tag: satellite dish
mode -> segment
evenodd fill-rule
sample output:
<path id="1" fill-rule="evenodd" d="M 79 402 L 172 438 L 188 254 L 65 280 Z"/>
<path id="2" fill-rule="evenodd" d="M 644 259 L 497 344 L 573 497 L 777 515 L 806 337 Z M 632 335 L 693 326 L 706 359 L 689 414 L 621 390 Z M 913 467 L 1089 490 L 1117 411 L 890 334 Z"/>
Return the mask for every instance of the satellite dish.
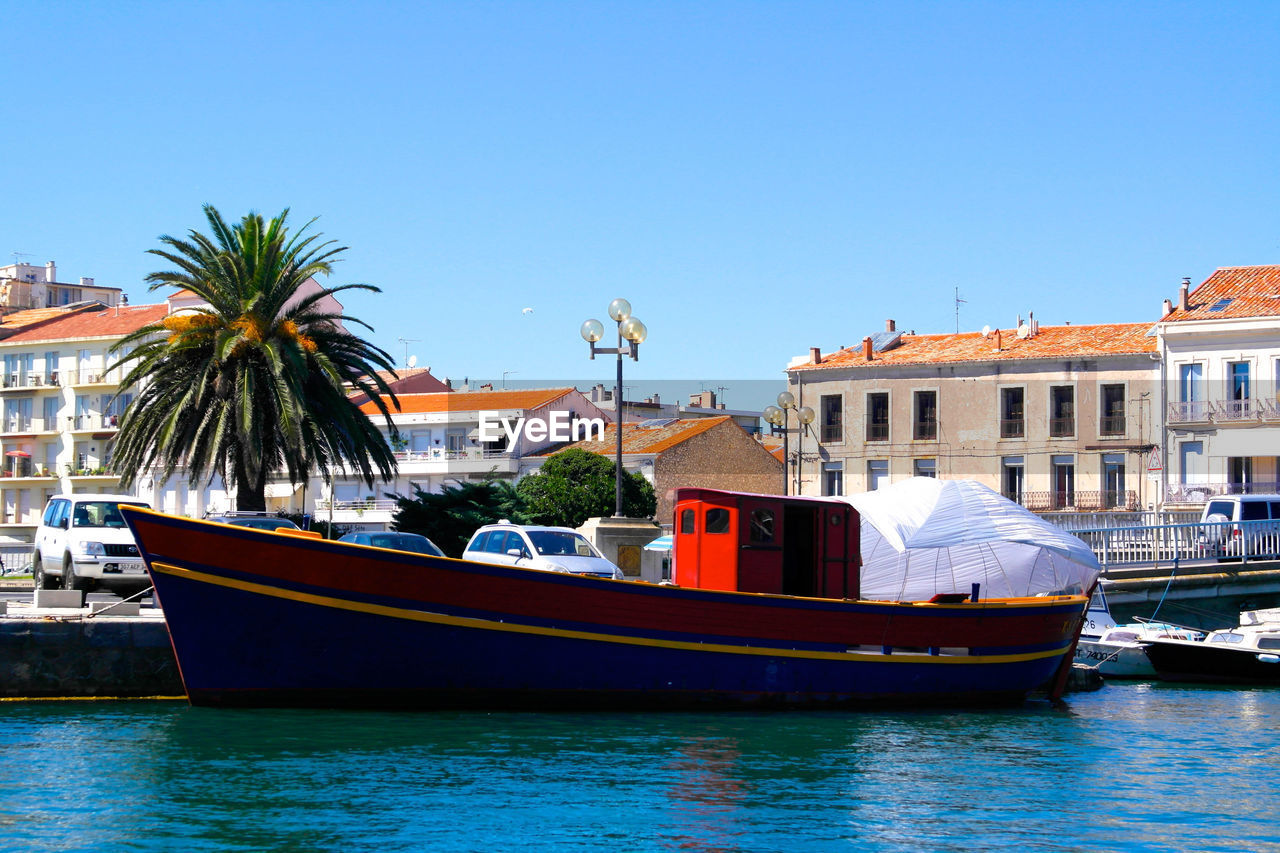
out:
<path id="1" fill-rule="evenodd" d="M 984 325 L 981 331 L 982 337 L 986 338 L 990 335 L 991 330 L 989 325 Z"/>
<path id="2" fill-rule="evenodd" d="M 1030 335 L 1030 327 L 1025 323 L 1021 323 L 1016 330 L 1016 334 L 1019 339 L 1027 339 Z"/>
<path id="3" fill-rule="evenodd" d="M 417 355 L 410 355 L 407 360 L 407 367 L 411 369 L 417 366 Z"/>

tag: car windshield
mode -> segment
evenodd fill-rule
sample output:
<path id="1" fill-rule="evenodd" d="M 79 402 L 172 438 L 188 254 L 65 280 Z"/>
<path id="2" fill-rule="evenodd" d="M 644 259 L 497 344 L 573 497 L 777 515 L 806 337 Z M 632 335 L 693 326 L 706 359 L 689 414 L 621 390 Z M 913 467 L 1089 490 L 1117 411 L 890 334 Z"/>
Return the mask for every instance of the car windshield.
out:
<path id="1" fill-rule="evenodd" d="M 590 557 L 598 556 L 588 541 L 582 536 L 576 533 L 560 531 L 526 531 L 535 548 L 539 554 L 546 556 L 562 556 L 566 555 Z"/>
<path id="2" fill-rule="evenodd" d="M 373 534 L 370 539 L 370 544 L 377 547 L 387 548 L 410 552 L 441 556 L 442 552 L 431 543 L 428 538 L 411 535 L 391 533 L 393 534 Z"/>
<path id="3" fill-rule="evenodd" d="M 76 504 L 72 514 L 72 526 L 77 527 L 108 528 L 122 528 L 126 526 L 124 519 L 119 510 L 120 503 L 113 501 L 102 501 L 100 502 L 86 502 Z M 146 507 L 145 503 L 127 503 L 123 505 Z"/>

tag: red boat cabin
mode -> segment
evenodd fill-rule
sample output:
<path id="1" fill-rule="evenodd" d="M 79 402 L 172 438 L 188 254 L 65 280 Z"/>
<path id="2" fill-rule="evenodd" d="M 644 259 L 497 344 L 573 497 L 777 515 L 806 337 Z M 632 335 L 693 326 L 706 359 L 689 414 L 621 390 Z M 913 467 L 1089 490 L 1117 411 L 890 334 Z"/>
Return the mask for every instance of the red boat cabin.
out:
<path id="1" fill-rule="evenodd" d="M 860 537 L 858 512 L 849 504 L 828 499 L 739 493 L 700 488 L 682 488 L 677 491 L 674 544 L 675 583 L 683 587 L 841 599 L 859 598 Z"/>

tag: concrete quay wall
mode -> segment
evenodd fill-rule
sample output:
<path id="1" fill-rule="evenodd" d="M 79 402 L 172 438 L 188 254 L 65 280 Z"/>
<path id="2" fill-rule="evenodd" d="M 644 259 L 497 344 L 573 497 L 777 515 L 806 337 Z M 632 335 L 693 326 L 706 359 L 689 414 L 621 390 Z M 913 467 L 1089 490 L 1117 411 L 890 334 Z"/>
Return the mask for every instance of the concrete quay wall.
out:
<path id="1" fill-rule="evenodd" d="M 181 697 L 184 693 L 165 622 L 155 617 L 134 618 L 114 616 L 63 615 L 17 616 L 0 616 L 0 698 Z"/>

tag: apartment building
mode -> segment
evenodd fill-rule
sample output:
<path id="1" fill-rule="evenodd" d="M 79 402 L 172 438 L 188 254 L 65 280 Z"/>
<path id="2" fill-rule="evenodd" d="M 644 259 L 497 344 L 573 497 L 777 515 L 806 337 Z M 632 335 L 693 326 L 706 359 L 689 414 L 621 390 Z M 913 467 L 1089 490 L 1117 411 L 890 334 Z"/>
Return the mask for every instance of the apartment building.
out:
<path id="1" fill-rule="evenodd" d="M 75 283 L 58 282 L 56 264 L 51 261 L 43 266 L 20 263 L 0 266 L 0 310 L 9 311 L 60 307 L 87 302 L 98 302 L 110 307 L 128 303 L 120 288 L 96 285 L 93 278 L 82 277 Z"/>
<path id="2" fill-rule="evenodd" d="M 452 391 L 432 393 L 397 393 L 401 409 L 391 415 L 395 431 L 388 431 L 374 403 L 365 401 L 360 408 L 373 419 L 393 447 L 398 466 L 398 476 L 392 483 L 377 483 L 371 488 L 354 476 L 336 472 L 331 491 L 317 475 L 306 487 L 295 490 L 287 483 L 268 484 L 268 508 L 314 512 L 318 517 L 352 529 L 383 529 L 389 525 L 396 505 L 388 494 L 412 495 L 414 484 L 428 492 L 437 492 L 447 485 L 490 477 L 515 480 L 522 472 L 522 459 L 576 435 L 585 437 L 593 427 L 605 428 L 613 414 L 596 406 L 574 387 L 543 389 Z"/>
<path id="3" fill-rule="evenodd" d="M 1159 501 L 1158 482 L 1146 476 L 1152 449 L 1158 442 L 1160 421 L 1158 348 L 1149 323 L 1045 326 L 1020 318 L 1015 328 L 956 334 L 920 335 L 899 332 L 890 320 L 884 332 L 865 338 L 861 345 L 825 355 L 816 349 L 787 368 L 788 386 L 800 405 L 815 412 L 814 425 L 800 429 L 791 415 L 789 476 L 803 494 L 836 495 L 870 490 L 899 479 L 915 476 L 976 479 L 1035 511 L 1129 509 L 1144 508 Z"/>
<path id="4" fill-rule="evenodd" d="M 1166 301 L 1164 315 L 1156 327 L 1162 367 L 1164 427 L 1161 454 L 1168 503 L 1195 505 L 1218 493 L 1280 492 L 1280 265 L 1220 267 L 1193 291 L 1185 279 L 1176 305 Z"/>
<path id="5" fill-rule="evenodd" d="M 124 336 L 166 316 L 166 305 L 108 306 L 94 302 L 41 313 L 37 322 L 22 324 L 0 341 L 0 449 L 4 465 L 0 483 L 0 537 L 30 542 L 48 496 L 63 491 L 90 492 L 118 492 L 118 476 L 110 463 L 119 417 L 133 395 L 120 392 L 121 369 L 109 348 Z"/>

